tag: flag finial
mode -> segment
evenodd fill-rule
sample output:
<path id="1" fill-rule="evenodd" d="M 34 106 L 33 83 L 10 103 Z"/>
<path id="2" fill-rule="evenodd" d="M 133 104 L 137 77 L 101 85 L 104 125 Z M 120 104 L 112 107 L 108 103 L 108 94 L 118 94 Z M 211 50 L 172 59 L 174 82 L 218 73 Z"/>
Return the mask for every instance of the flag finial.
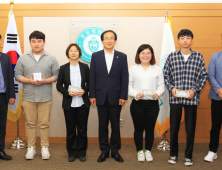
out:
<path id="1" fill-rule="evenodd" d="M 165 21 L 167 21 L 168 17 L 168 9 L 166 7 L 166 14 Z"/>
<path id="2" fill-rule="evenodd" d="M 10 6 L 11 4 L 10 12 L 14 13 L 13 12 L 13 10 L 14 0 L 10 0 Z"/>

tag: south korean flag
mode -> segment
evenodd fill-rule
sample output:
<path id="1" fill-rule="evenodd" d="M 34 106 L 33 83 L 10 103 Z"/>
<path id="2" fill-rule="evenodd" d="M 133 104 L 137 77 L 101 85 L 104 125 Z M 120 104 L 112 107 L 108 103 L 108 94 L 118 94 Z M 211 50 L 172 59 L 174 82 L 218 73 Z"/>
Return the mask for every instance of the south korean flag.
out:
<path id="1" fill-rule="evenodd" d="M 11 11 L 9 14 L 9 21 L 8 25 L 4 42 L 3 53 L 9 54 L 13 69 L 13 78 L 14 76 L 14 69 L 16 65 L 18 59 L 22 53 L 21 50 L 19 38 L 16 25 L 14 14 Z M 8 119 L 14 122 L 15 122 L 19 119 L 21 112 L 22 96 L 23 90 L 22 92 L 23 87 L 22 83 L 16 81 L 14 77 L 14 79 L 16 99 L 14 104 L 9 104 L 8 111 Z"/>

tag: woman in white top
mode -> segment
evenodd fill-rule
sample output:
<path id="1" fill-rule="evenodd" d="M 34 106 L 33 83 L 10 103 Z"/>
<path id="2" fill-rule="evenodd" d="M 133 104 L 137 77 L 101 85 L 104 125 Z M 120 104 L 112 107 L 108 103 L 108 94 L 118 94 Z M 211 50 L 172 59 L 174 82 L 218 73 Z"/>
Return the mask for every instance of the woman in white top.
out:
<path id="1" fill-rule="evenodd" d="M 70 62 L 66 64 L 61 66 L 60 69 L 56 86 L 58 91 L 63 94 L 63 99 L 62 106 L 64 110 L 65 119 L 66 123 L 67 135 L 67 150 L 69 157 L 69 162 L 73 162 L 78 155 L 80 161 L 86 161 L 86 152 L 88 143 L 87 142 L 87 127 L 89 111 L 90 103 L 88 95 L 89 87 L 89 69 L 88 65 L 80 62 L 78 60 L 82 53 L 80 47 L 76 44 L 70 44 L 67 48 L 66 52 L 66 56 L 70 59 Z M 74 91 L 68 91 L 70 85 L 74 87 Z M 75 89 L 79 89 L 76 92 Z"/>
<path id="2" fill-rule="evenodd" d="M 162 71 L 159 66 L 153 65 L 156 63 L 153 48 L 147 44 L 142 44 L 138 49 L 136 54 L 135 61 L 136 65 L 132 66 L 129 70 L 129 94 L 133 99 L 130 108 L 135 130 L 134 133 L 134 138 L 136 146 L 138 153 L 137 155 L 138 161 L 154 161 L 151 153 L 151 149 L 153 144 L 154 138 L 154 129 L 157 117 L 158 117 L 159 109 L 158 98 L 163 94 L 165 89 L 164 84 L 164 80 Z M 143 148 L 143 133 L 145 129 L 145 154 Z"/>

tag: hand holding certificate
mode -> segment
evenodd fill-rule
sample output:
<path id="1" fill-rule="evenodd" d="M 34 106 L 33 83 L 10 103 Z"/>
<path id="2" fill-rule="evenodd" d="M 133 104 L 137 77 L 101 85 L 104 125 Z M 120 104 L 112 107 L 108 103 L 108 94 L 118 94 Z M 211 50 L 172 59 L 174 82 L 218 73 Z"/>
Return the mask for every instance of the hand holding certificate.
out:
<path id="1" fill-rule="evenodd" d="M 150 96 L 148 95 L 152 96 L 154 94 L 154 90 L 152 89 L 142 89 L 142 94 L 143 92 L 144 96 Z"/>
<path id="2" fill-rule="evenodd" d="M 177 90 L 176 91 L 176 96 L 186 98 L 190 95 L 188 94 L 190 94 L 189 91 Z"/>
<path id="3" fill-rule="evenodd" d="M 35 81 L 39 80 L 40 82 L 42 79 L 42 74 L 40 73 L 33 73 L 33 80 Z"/>
<path id="4" fill-rule="evenodd" d="M 69 95 L 73 97 L 73 96 L 77 96 L 76 95 L 81 97 L 85 92 L 82 88 L 81 90 L 81 87 L 77 87 L 75 86 L 69 85 L 68 92 L 69 90 Z"/>
<path id="5" fill-rule="evenodd" d="M 69 85 L 68 91 L 71 92 L 76 92 L 81 91 L 81 87 L 77 87 L 75 86 Z"/>

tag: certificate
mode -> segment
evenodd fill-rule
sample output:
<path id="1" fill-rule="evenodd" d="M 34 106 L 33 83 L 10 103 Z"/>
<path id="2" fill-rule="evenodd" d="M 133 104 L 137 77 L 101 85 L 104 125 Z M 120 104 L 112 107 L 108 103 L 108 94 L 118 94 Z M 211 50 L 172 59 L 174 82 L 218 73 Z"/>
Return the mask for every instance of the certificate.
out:
<path id="1" fill-rule="evenodd" d="M 185 98 L 189 96 L 189 91 L 176 90 L 176 96 L 180 97 L 184 97 Z"/>
<path id="2" fill-rule="evenodd" d="M 81 87 L 77 87 L 75 86 L 69 85 L 68 91 L 71 92 L 76 92 L 81 91 Z"/>
<path id="3" fill-rule="evenodd" d="M 35 81 L 39 80 L 40 82 L 42 79 L 42 74 L 40 73 L 33 73 L 33 80 Z"/>
<path id="4" fill-rule="evenodd" d="M 154 90 L 152 89 L 142 89 L 142 94 L 143 92 L 144 96 L 148 96 L 151 95 L 151 97 L 154 93 Z"/>

